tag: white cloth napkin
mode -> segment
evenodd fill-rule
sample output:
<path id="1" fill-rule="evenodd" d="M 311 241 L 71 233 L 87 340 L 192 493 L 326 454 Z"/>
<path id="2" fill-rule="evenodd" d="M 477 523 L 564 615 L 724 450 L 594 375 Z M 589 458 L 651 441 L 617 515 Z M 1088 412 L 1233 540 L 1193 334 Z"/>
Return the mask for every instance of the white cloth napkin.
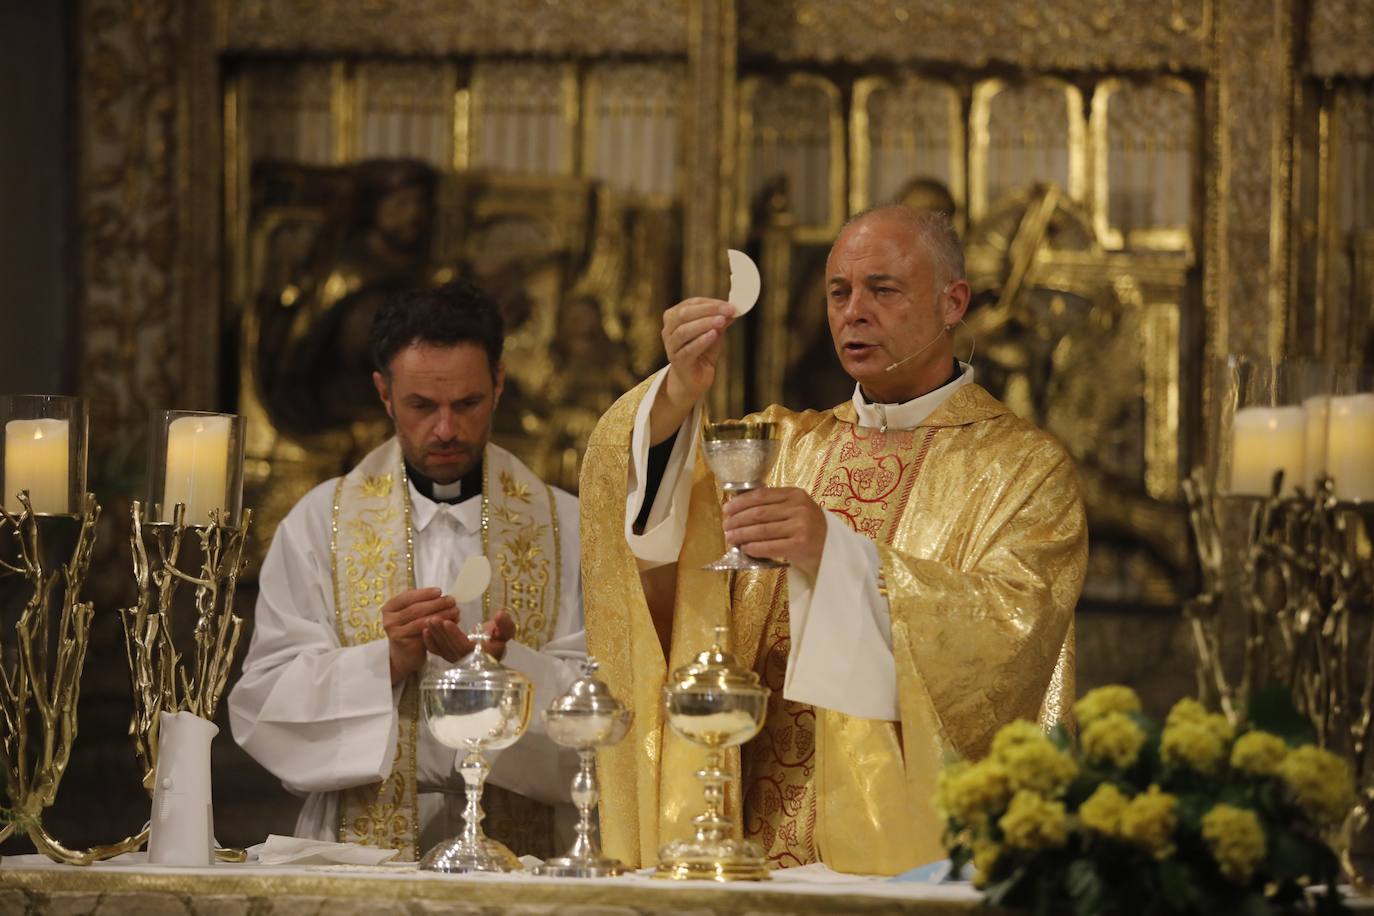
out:
<path id="1" fill-rule="evenodd" d="M 399 850 L 363 846 L 355 843 L 340 843 L 277 835 L 269 835 L 266 841 L 248 848 L 248 861 L 264 865 L 314 865 L 343 864 L 372 866 L 385 863 L 399 856 Z"/>

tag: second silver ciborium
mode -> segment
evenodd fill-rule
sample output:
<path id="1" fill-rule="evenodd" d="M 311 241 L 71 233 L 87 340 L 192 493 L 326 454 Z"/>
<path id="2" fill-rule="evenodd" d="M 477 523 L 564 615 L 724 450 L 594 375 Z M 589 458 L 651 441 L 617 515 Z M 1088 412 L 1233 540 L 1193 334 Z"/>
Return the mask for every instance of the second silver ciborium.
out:
<path id="1" fill-rule="evenodd" d="M 703 449 L 707 462 L 725 494 L 729 497 L 761 487 L 778 454 L 779 444 L 777 424 L 770 422 L 723 421 L 706 425 L 703 434 Z M 782 567 L 787 564 L 770 559 L 749 556 L 733 544 L 721 557 L 703 568 L 720 571 L 769 569 Z"/>
<path id="2" fill-rule="evenodd" d="M 595 836 L 592 815 L 599 798 L 595 758 L 596 749 L 616 744 L 626 735 L 634 714 L 611 695 L 605 683 L 594 676 L 598 666 L 594 658 L 588 657 L 583 664 L 583 674 L 543 712 L 547 734 L 556 744 L 577 750 L 581 766 L 572 784 L 572 799 L 580 812 L 574 844 L 564 856 L 554 858 L 533 869 L 536 875 L 556 877 L 609 877 L 624 873 L 625 867 L 620 861 L 603 855 Z"/>
<path id="3" fill-rule="evenodd" d="M 483 647 L 486 636 L 478 630 L 469 635 L 476 646 L 457 666 L 429 676 L 421 684 L 421 699 L 426 725 L 439 744 L 468 753 L 456 766 L 465 783 L 466 798 L 463 832 L 456 838 L 438 843 L 421 860 L 419 869 L 447 873 L 506 872 L 522 870 L 522 865 L 511 849 L 483 834 L 481 798 L 490 767 L 484 753 L 513 745 L 528 729 L 532 707 L 533 687 L 523 674 L 500 665 Z"/>

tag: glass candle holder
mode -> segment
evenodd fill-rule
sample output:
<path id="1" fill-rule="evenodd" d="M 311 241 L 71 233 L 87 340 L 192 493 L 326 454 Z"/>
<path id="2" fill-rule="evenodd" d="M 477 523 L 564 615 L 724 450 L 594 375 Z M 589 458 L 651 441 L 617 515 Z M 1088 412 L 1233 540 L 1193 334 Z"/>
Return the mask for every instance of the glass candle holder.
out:
<path id="1" fill-rule="evenodd" d="M 148 522 L 155 523 L 173 523 L 177 504 L 185 505 L 184 524 L 203 528 L 214 523 L 231 527 L 238 525 L 241 510 L 245 423 L 240 415 L 176 410 L 154 412 L 151 428 L 147 501 Z"/>
<path id="2" fill-rule="evenodd" d="M 1327 445 L 1327 469 L 1332 479 L 1336 498 L 1342 502 L 1355 503 L 1374 503 L 1374 366 L 1350 366 L 1337 368 L 1329 409 Z"/>
<path id="3" fill-rule="evenodd" d="M 1274 361 L 1232 355 L 1214 376 L 1218 387 L 1214 401 L 1217 405 L 1212 442 L 1215 450 L 1214 491 L 1229 496 L 1271 497 L 1276 473 L 1283 472 L 1280 496 L 1292 497 L 1301 488 L 1308 490 L 1325 465 L 1326 394 L 1330 389 L 1330 368 L 1309 360 Z"/>
<path id="4" fill-rule="evenodd" d="M 17 514 L 24 509 L 17 494 L 27 490 L 33 515 L 75 515 L 86 490 L 88 413 L 87 403 L 80 398 L 51 395 L 0 395 L 0 451 L 4 452 L 0 465 L 0 503 L 9 513 Z"/>

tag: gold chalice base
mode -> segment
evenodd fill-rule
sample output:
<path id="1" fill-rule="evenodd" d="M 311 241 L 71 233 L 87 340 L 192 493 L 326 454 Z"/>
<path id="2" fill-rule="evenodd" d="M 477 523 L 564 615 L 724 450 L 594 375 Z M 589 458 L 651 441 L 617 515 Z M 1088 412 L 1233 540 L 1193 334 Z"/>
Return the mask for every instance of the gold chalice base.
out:
<path id="1" fill-rule="evenodd" d="M 721 882 L 771 880 L 771 873 L 758 846 L 750 840 L 730 840 L 705 844 L 692 840 L 670 843 L 661 849 L 658 865 L 652 877 L 656 879 L 675 880 L 711 880 Z"/>

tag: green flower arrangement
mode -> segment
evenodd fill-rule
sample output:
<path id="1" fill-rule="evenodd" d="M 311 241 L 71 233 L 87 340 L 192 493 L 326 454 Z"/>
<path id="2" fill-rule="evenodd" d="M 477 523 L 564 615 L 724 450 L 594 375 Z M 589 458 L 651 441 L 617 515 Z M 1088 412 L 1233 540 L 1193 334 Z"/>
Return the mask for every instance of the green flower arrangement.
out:
<path id="1" fill-rule="evenodd" d="M 1257 916 L 1290 912 L 1345 913 L 1338 889 L 1339 860 L 1326 841 L 1355 803 L 1353 779 L 1346 760 L 1311 744 L 1310 731 L 1284 694 L 1265 691 L 1251 700 L 1249 719 L 1239 730 L 1192 699 L 1175 704 L 1161 729 L 1142 715 L 1138 697 L 1128 687 L 1112 686 L 1089 691 L 1074 707 L 1080 731 L 1077 741 L 1061 726 L 1047 733 L 1028 721 L 1013 722 L 996 734 L 988 757 L 976 763 L 956 762 L 941 771 L 936 801 L 947 820 L 945 842 L 956 869 L 972 864 L 974 881 L 991 905 L 1081 916 L 1115 916 L 1234 913 Z"/>

